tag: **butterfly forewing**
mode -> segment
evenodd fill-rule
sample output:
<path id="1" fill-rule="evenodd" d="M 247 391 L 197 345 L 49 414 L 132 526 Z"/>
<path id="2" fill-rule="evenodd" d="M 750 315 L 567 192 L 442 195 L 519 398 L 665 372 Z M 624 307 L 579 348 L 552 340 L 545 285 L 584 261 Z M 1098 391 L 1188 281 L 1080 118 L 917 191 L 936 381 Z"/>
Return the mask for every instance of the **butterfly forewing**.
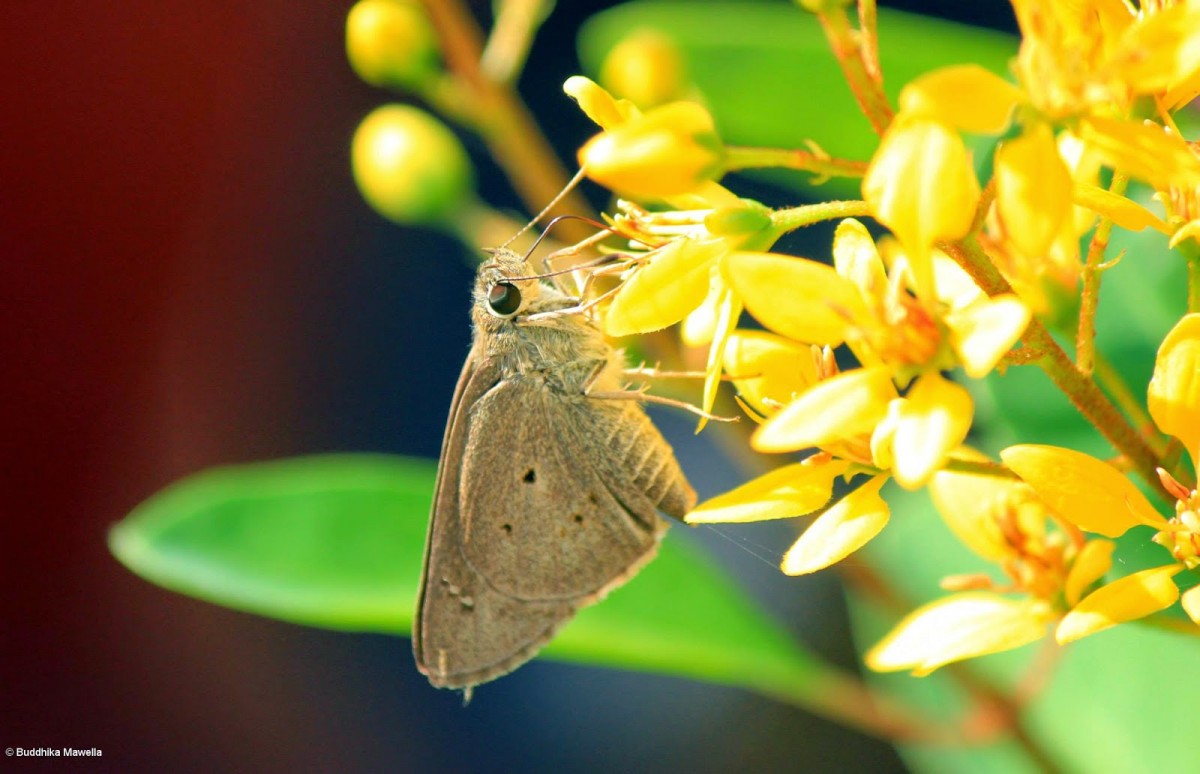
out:
<path id="1" fill-rule="evenodd" d="M 561 602 L 538 603 L 512 598 L 493 589 L 464 558 L 459 504 L 461 495 L 462 467 L 442 464 L 439 470 L 413 637 L 414 653 L 419 668 L 438 687 L 470 687 L 506 673 L 530 658 L 573 610 Z M 469 358 L 458 384 L 443 445 L 442 460 L 462 457 L 447 452 L 461 451 L 468 439 L 471 406 L 499 382 L 499 372 L 485 361 Z"/>
<path id="2" fill-rule="evenodd" d="M 629 509 L 611 493 L 622 488 L 626 481 L 601 479 L 596 461 L 581 450 L 575 436 L 581 424 L 596 423 L 595 412 L 607 408 L 581 395 L 569 400 L 555 394 L 536 380 L 516 379 L 497 384 L 472 408 L 460 506 L 464 552 L 469 562 L 500 592 L 525 600 L 562 600 L 577 605 L 609 586 L 655 547 L 663 526 L 654 505 L 643 496 L 633 498 L 636 510 Z M 488 443 L 499 435 L 507 439 L 505 444 Z"/>

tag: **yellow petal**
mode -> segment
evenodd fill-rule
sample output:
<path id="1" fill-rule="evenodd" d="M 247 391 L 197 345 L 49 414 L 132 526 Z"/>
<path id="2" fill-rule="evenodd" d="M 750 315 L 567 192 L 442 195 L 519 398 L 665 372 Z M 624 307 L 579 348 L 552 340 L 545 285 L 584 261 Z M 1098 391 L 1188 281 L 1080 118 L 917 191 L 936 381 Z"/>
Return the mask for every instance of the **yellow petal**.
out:
<path id="1" fill-rule="evenodd" d="M 1033 600 L 1010 600 L 993 593 L 975 592 L 954 595 L 922 606 L 901 621 L 892 632 L 866 654 L 865 661 L 874 671 L 895 671 L 909 669 L 920 677 L 948 663 L 1013 649 L 1037 640 L 1044 636 L 1052 615 L 1044 603 Z"/>
<path id="2" fill-rule="evenodd" d="M 720 176 L 723 170 L 724 149 L 716 132 L 711 115 L 700 104 L 689 102 L 674 102 L 654 108 L 646 113 L 605 131 L 588 141 L 578 152 L 578 160 L 591 179 L 609 188 L 636 196 L 667 197 L 686 193 Z"/>
<path id="3" fill-rule="evenodd" d="M 1073 198 L 1075 203 L 1107 218 L 1121 228 L 1132 231 L 1140 231 L 1147 227 L 1151 227 L 1164 233 L 1170 233 L 1170 228 L 1159 218 L 1147 209 L 1123 196 L 1119 196 L 1109 191 L 1096 186 L 1077 183 L 1074 187 Z"/>
<path id="4" fill-rule="evenodd" d="M 987 296 L 971 277 L 961 266 L 942 251 L 934 250 L 932 256 L 932 265 L 936 280 L 938 301 L 953 310 L 962 309 Z M 900 262 L 898 261 L 892 266 L 898 266 Z"/>
<path id="5" fill-rule="evenodd" d="M 703 302 L 693 310 L 684 318 L 680 333 L 683 341 L 687 346 L 698 347 L 709 344 L 712 340 L 716 330 L 719 307 L 722 291 L 727 285 L 721 280 L 716 272 L 711 272 L 710 277 L 710 284 L 708 293 Z"/>
<path id="6" fill-rule="evenodd" d="M 866 316 L 866 310 L 858 288 L 827 265 L 801 258 L 765 253 L 742 252 L 732 254 L 724 264 L 727 279 L 742 299 L 748 311 L 767 328 L 800 342 L 836 346 L 843 342 L 848 330 L 855 320 Z"/>
<path id="7" fill-rule="evenodd" d="M 801 345 L 783 337 L 763 331 L 739 330 L 731 334 L 725 349 L 725 371 L 730 374 L 739 393 L 749 405 L 763 415 L 769 415 L 817 382 L 816 365 L 809 346 Z"/>
<path id="8" fill-rule="evenodd" d="M 833 264 L 838 274 L 854 283 L 866 298 L 886 289 L 887 278 L 882 260 L 873 239 L 864 225 L 855 219 L 846 219 L 839 224 L 835 233 L 833 245 Z"/>
<path id="9" fill-rule="evenodd" d="M 967 308 L 949 313 L 945 319 L 951 333 L 952 345 L 967 375 L 977 379 L 985 377 L 1012 347 L 1025 331 L 1031 316 L 1030 309 L 1015 295 L 1002 295 L 991 298 L 983 297 Z"/>
<path id="10" fill-rule="evenodd" d="M 979 185 L 968 152 L 958 134 L 942 124 L 929 120 L 895 121 L 885 135 L 863 181 L 863 194 L 876 218 L 894 232 L 909 251 L 915 268 L 920 269 L 918 258 L 926 254 L 937 240 L 956 239 L 966 235 L 972 224 L 980 194 Z M 918 295 L 933 299 L 932 276 L 924 277 L 918 272 Z"/>
<path id="11" fill-rule="evenodd" d="M 879 367 L 845 372 L 821 382 L 803 394 L 758 428 L 750 440 L 753 449 L 764 452 L 792 451 L 817 446 L 869 432 L 886 413 L 889 402 L 897 396 L 888 368 Z"/>
<path id="12" fill-rule="evenodd" d="M 997 512 L 1024 490 L 1025 485 L 1018 481 L 983 475 L 974 475 L 941 470 L 933 476 L 929 488 L 935 506 L 945 522 L 959 539 L 978 555 L 990 561 L 999 562 L 1012 552 L 996 519 Z M 970 459 L 987 460 L 983 455 L 964 449 L 959 454 Z"/>
<path id="13" fill-rule="evenodd" d="M 1152 122 L 1141 123 L 1093 117 L 1081 122 L 1081 137 L 1108 165 L 1131 176 L 1149 183 L 1156 188 L 1164 188 L 1169 185 L 1190 186 L 1200 183 L 1200 159 L 1179 136 Z"/>
<path id="14" fill-rule="evenodd" d="M 1200 314 L 1193 313 L 1183 317 L 1167 335 L 1159 349 L 1152 378 L 1148 390 L 1148 405 L 1151 415 L 1160 430 L 1178 438 L 1195 460 L 1200 452 Z"/>
<path id="15" fill-rule="evenodd" d="M 1200 8 L 1182 4 L 1148 15 L 1127 29 L 1118 46 L 1106 64 L 1113 77 L 1121 80 L 1138 93 L 1149 93 L 1163 91 L 1194 74 L 1200 67 Z"/>
<path id="16" fill-rule="evenodd" d="M 701 407 L 706 412 L 711 411 L 721 381 L 724 352 L 729 336 L 736 325 L 742 309 L 741 302 L 733 292 L 726 287 L 721 292 L 718 303 L 718 316 L 713 340 L 709 348 Z M 697 427 L 697 433 L 705 427 L 708 417 L 701 417 Z"/>
<path id="17" fill-rule="evenodd" d="M 833 481 L 847 470 L 848 463 L 841 460 L 831 460 L 823 454 L 821 462 L 806 461 L 779 468 L 755 479 L 731 491 L 697 505 L 684 519 L 688 524 L 711 523 L 741 523 L 795 517 L 809 514 L 824 506 L 832 495 Z"/>
<path id="18" fill-rule="evenodd" d="M 1147 524 L 1162 529 L 1167 523 L 1133 484 L 1124 475 L 1105 463 L 1090 456 L 1076 451 L 1046 445 L 1017 445 L 1005 449 L 1000 455 L 1004 463 L 1034 488 L 1040 497 L 1060 515 L 1082 529 L 1115 538 L 1137 524 Z"/>
<path id="19" fill-rule="evenodd" d="M 1164 109 L 1174 111 L 1186 105 L 1200 95 L 1200 70 L 1182 80 L 1166 92 L 1161 99 Z"/>
<path id="20" fill-rule="evenodd" d="M 1187 240 L 1192 239 L 1200 242 L 1200 220 L 1194 219 L 1185 223 L 1174 231 L 1168 243 L 1168 249 L 1175 249 L 1178 245 Z"/>
<path id="21" fill-rule="evenodd" d="M 879 475 L 849 494 L 815 520 L 786 553 L 782 563 L 782 572 L 792 576 L 811 573 L 834 564 L 860 548 L 878 534 L 889 521 L 889 508 L 878 492 L 888 477 Z"/>
<path id="22" fill-rule="evenodd" d="M 575 100 L 586 115 L 603 129 L 612 129 L 641 114 L 630 101 L 614 99 L 607 91 L 591 80 L 583 76 L 572 76 L 564 82 L 563 91 Z"/>
<path id="23" fill-rule="evenodd" d="M 1085 598 L 1068 613 L 1057 628 L 1056 637 L 1061 645 L 1125 622 L 1138 619 L 1167 608 L 1179 598 L 1180 593 L 1172 578 L 1183 569 L 1182 565 L 1174 564 L 1142 571 L 1119 579 L 1100 588 Z"/>
<path id="24" fill-rule="evenodd" d="M 1193 622 L 1200 626 L 1200 586 L 1194 586 L 1181 594 L 1181 602 L 1185 611 Z"/>
<path id="25" fill-rule="evenodd" d="M 1080 550 L 1070 568 L 1064 587 L 1064 596 L 1068 606 L 1075 606 L 1088 588 L 1103 577 L 1111 567 L 1111 559 L 1116 543 L 1101 539 L 1095 539 L 1087 542 Z"/>
<path id="26" fill-rule="evenodd" d="M 606 314 L 605 325 L 608 335 L 616 337 L 658 330 L 678 322 L 703 302 L 709 290 L 710 276 L 714 261 L 725 248 L 721 240 L 704 240 L 678 239 L 652 254 L 647 264 L 636 271 L 624 284 L 613 300 Z"/>
<path id="27" fill-rule="evenodd" d="M 999 134 L 1006 128 L 1016 105 L 1023 99 L 1022 92 L 1014 85 L 978 65 L 967 64 L 941 68 L 920 77 L 906 85 L 899 96 L 900 111 L 906 114 L 926 116 L 950 125 L 962 131 L 983 134 Z"/>
<path id="28" fill-rule="evenodd" d="M 944 465 L 946 457 L 963 442 L 970 428 L 973 415 L 973 403 L 967 390 L 933 373 L 920 377 L 904 399 L 898 411 L 898 418 L 892 442 L 893 463 L 892 472 L 897 482 L 906 489 L 915 489 L 924 485 L 934 473 Z"/>
<path id="29" fill-rule="evenodd" d="M 1038 123 L 1028 129 L 1024 135 L 1002 144 L 995 157 L 996 207 L 1007 237 L 1025 257 L 1038 258 L 1044 255 L 1059 232 L 1072 207 L 1072 179 L 1069 171 L 1059 155 L 1055 138 L 1046 124 Z"/>

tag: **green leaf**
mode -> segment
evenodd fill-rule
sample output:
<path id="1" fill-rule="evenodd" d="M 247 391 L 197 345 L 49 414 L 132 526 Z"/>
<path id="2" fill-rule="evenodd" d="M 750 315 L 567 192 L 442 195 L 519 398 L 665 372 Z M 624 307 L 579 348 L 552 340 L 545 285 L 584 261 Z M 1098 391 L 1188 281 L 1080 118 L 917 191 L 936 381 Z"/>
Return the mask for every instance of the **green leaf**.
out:
<path id="1" fill-rule="evenodd" d="M 879 142 L 848 87 L 816 18 L 788 3 L 726 2 L 699 3 L 674 0 L 648 0 L 627 3 L 593 16 L 580 31 L 578 46 L 585 71 L 595 75 L 608 52 L 632 30 L 651 29 L 675 41 L 684 56 L 689 74 L 712 112 L 723 139 L 730 144 L 802 149 L 810 139 L 837 158 L 868 161 Z M 977 63 L 1003 76 L 1008 74 L 1008 63 L 1017 51 L 1017 41 L 1011 35 L 882 8 L 878 10 L 881 66 L 885 76 L 885 90 L 894 102 L 903 86 L 918 75 L 950 64 Z M 859 181 L 835 179 L 815 190 L 809 183 L 809 174 L 774 170 L 767 175 L 774 182 L 800 190 L 819 191 L 823 197 L 858 196 Z"/>
<path id="2" fill-rule="evenodd" d="M 166 588 L 221 605 L 287 621 L 342 630 L 410 633 L 435 473 L 431 462 L 397 457 L 346 454 L 309 457 L 212 469 L 184 479 L 148 500 L 112 529 L 109 543 L 114 554 L 135 573 Z M 663 544 L 659 556 L 634 579 L 601 603 L 583 611 L 545 651 L 558 659 L 665 673 L 746 687 L 820 707 L 836 700 L 829 687 L 843 678 L 804 650 L 719 568 L 688 542 L 678 526 Z"/>
<path id="3" fill-rule="evenodd" d="M 410 629 L 436 467 L 428 461 L 385 456 L 349 454 L 316 456 L 210 469 L 181 480 L 146 501 L 110 531 L 112 553 L 133 572 L 165 588 L 232 608 L 302 624 L 349 630 L 403 632 Z"/>

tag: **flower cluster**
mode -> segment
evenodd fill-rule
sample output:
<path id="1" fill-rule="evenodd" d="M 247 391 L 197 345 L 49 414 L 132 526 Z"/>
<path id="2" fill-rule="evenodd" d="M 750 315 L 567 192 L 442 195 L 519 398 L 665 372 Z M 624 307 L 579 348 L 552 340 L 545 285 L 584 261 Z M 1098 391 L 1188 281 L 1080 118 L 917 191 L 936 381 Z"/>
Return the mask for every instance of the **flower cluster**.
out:
<path id="1" fill-rule="evenodd" d="M 774 152 L 723 143 L 713 117 L 700 102 L 679 100 L 638 107 L 578 75 L 564 87 L 602 131 L 581 147 L 577 159 L 588 176 L 621 196 L 609 223 L 629 245 L 624 281 L 604 313 L 607 333 L 621 337 L 680 325 L 684 343 L 707 349 L 703 410 L 710 410 L 722 379 L 731 380 L 746 414 L 758 424 L 748 443 L 758 453 L 811 453 L 695 507 L 688 523 L 741 522 L 816 515 L 782 561 L 788 574 L 810 573 L 841 561 L 879 534 L 891 517 L 884 486 L 927 490 L 952 531 L 1006 579 L 979 574 L 946 578 L 950 595 L 914 611 L 867 655 L 870 667 L 927 673 L 946 663 L 1024 645 L 1054 631 L 1060 644 L 1164 609 L 1176 602 L 1200 625 L 1200 586 L 1181 593 L 1180 579 L 1200 566 L 1200 503 L 1192 470 L 1179 471 L 1180 455 L 1200 456 L 1200 271 L 1193 270 L 1188 313 L 1162 342 L 1146 405 L 1156 427 L 1121 413 L 1093 381 L 1094 318 L 1108 237 L 1113 228 L 1162 231 L 1183 254 L 1194 257 L 1200 229 L 1200 157 L 1175 123 L 1174 113 L 1200 93 L 1200 9 L 1189 3 L 1046 3 L 1012 0 L 1023 38 L 1009 78 L 970 64 L 935 70 L 905 85 L 894 112 L 882 91 L 872 30 L 826 24 L 835 53 L 863 110 L 880 136 L 870 163 L 832 158 L 816 147 Z M 1041 367 L 1118 452 L 1112 464 L 1068 448 L 1023 444 L 1001 450 L 998 462 L 964 446 L 975 414 L 968 383 L 1014 365 Z M 861 177 L 862 199 L 772 209 L 737 196 L 718 182 L 725 173 L 754 166 L 786 166 L 824 176 Z M 1109 580 L 1116 538 L 1135 526 L 1148 526 L 1165 552 L 1162 565 Z M 770 252 L 787 231 L 822 220 L 838 221 L 828 261 Z M 980 177 L 963 133 L 1000 138 Z M 1123 195 L 1130 180 L 1154 193 L 1150 206 Z M 1158 491 L 1158 507 L 1127 476 L 1132 471 Z M 1051 333 L 1078 332 L 1073 359 Z M 765 329 L 740 327 L 745 312 Z M 873 238 L 866 218 L 890 232 Z"/>

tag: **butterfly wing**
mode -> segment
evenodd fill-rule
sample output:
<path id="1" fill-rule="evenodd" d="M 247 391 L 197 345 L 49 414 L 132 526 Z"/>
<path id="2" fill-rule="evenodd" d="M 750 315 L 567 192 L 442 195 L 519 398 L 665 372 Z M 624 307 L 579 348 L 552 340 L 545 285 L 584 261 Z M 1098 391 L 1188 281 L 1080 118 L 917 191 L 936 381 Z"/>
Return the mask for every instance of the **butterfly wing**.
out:
<path id="1" fill-rule="evenodd" d="M 501 374 L 494 364 L 472 353 L 459 379 L 443 443 L 413 634 L 414 654 L 418 668 L 438 687 L 466 688 L 505 674 L 530 658 L 571 611 L 560 602 L 533 603 L 498 592 L 468 563 L 463 553 L 462 484 L 466 476 L 463 465 L 479 402 L 500 383 Z"/>
<path id="2" fill-rule="evenodd" d="M 444 446 L 414 640 L 418 664 L 436 686 L 467 687 L 504 675 L 532 657 L 575 612 L 629 578 L 653 556 L 666 525 L 657 514 L 658 507 L 680 516 L 695 500 L 668 447 L 637 405 L 554 394 L 537 380 L 499 380 L 495 370 L 485 365 L 464 371 Z"/>

